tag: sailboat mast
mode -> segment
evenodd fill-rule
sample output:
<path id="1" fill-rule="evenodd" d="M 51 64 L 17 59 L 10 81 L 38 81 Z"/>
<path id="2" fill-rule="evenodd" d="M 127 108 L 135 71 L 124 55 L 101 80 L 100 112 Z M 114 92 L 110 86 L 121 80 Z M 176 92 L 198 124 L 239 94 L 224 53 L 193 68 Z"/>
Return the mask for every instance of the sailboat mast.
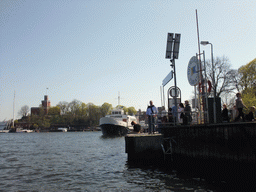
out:
<path id="1" fill-rule="evenodd" d="M 15 91 L 14 89 L 14 93 L 13 106 L 13 117 L 12 126 L 14 129 L 14 122 L 15 114 L 14 116 L 15 112 Z"/>

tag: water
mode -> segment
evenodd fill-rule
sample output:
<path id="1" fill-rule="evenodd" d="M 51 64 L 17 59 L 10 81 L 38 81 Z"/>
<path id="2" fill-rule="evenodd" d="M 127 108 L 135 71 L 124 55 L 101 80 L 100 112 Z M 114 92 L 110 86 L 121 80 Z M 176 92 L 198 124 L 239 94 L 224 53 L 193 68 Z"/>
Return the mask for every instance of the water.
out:
<path id="1" fill-rule="evenodd" d="M 98 191 L 194 191 L 222 191 L 218 187 L 198 178 L 189 177 L 178 173 L 174 170 L 166 172 L 154 167 L 138 167 L 131 165 L 127 162 L 127 155 L 125 152 L 125 142 L 124 137 L 114 138 L 102 138 L 101 132 L 70 132 L 66 133 L 10 133 L 0 134 L 0 191 Z"/>

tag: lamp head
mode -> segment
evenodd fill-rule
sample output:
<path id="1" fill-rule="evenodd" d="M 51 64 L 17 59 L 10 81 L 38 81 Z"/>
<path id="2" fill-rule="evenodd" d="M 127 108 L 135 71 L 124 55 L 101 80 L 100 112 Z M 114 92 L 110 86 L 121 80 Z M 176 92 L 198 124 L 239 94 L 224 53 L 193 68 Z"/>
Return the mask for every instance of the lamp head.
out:
<path id="1" fill-rule="evenodd" d="M 210 44 L 208 41 L 201 41 L 201 45 L 205 45 Z"/>

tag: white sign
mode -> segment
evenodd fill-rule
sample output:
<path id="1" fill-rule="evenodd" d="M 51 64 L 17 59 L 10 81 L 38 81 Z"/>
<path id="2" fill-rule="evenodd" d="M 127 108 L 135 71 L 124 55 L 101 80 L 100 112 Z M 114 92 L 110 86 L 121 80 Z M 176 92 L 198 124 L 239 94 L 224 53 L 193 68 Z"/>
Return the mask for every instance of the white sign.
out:
<path id="1" fill-rule="evenodd" d="M 163 87 L 164 86 L 173 78 L 173 71 L 171 71 L 165 78 L 162 83 Z"/>
<path id="2" fill-rule="evenodd" d="M 175 87 L 173 87 L 170 91 L 170 96 L 173 97 L 178 97 L 180 94 L 179 88 L 176 88 L 176 95 L 175 92 Z"/>
<path id="3" fill-rule="evenodd" d="M 194 86 L 198 84 L 199 82 L 199 73 L 198 75 L 199 69 L 199 62 L 196 56 L 194 56 L 190 59 L 187 70 L 187 75 L 188 81 L 191 86 Z"/>

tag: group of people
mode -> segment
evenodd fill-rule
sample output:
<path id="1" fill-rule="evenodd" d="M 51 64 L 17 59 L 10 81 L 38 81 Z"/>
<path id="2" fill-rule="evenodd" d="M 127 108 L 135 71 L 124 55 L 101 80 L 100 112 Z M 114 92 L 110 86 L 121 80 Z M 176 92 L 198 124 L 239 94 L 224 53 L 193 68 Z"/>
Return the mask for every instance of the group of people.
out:
<path id="1" fill-rule="evenodd" d="M 188 125 L 192 121 L 191 112 L 191 107 L 188 100 L 185 101 L 185 107 L 183 103 L 180 103 L 177 110 L 176 106 L 169 108 L 168 112 L 166 111 L 164 107 L 162 107 L 162 110 L 160 116 L 157 109 L 155 106 L 154 106 L 152 101 L 149 102 L 150 104 L 147 108 L 146 114 L 148 119 L 148 124 L 149 126 L 148 131 L 150 134 L 154 132 L 155 130 L 156 118 L 158 115 L 158 120 L 160 120 L 160 123 L 163 124 L 168 123 L 166 122 L 173 123 L 178 123 L 184 125 Z"/>
<path id="2" fill-rule="evenodd" d="M 191 107 L 188 100 L 186 100 L 184 105 L 183 103 L 179 103 L 178 108 L 178 109 L 174 106 L 168 109 L 168 113 L 163 106 L 161 112 L 159 115 L 157 108 L 153 105 L 153 101 L 150 101 L 146 111 L 146 115 L 148 119 L 148 130 L 149 134 L 153 133 L 157 130 L 155 126 L 157 123 L 156 117 L 158 116 L 158 121 L 162 124 L 168 123 L 172 124 L 172 123 L 184 125 L 188 125 L 190 124 L 192 120 L 191 113 Z M 232 111 L 233 121 L 235 122 L 240 121 L 241 117 L 243 122 L 244 121 L 254 121 L 254 118 L 255 106 L 250 107 L 250 111 L 246 116 L 243 112 L 244 107 L 245 108 L 247 109 L 242 100 L 241 93 L 237 93 L 236 95 L 237 97 L 235 106 L 233 110 Z M 223 103 L 223 109 L 221 114 L 222 118 L 222 122 L 229 122 L 230 120 L 229 114 L 228 112 L 227 105 Z M 131 122 L 134 127 L 134 132 L 140 132 L 141 130 L 141 126 L 135 122 Z"/>
<path id="3" fill-rule="evenodd" d="M 241 93 L 237 93 L 236 96 L 237 97 L 235 105 L 232 110 L 232 120 L 235 122 L 240 121 L 242 117 L 242 120 L 243 122 L 248 121 L 254 121 L 254 118 L 255 106 L 251 106 L 250 108 L 250 112 L 249 113 L 245 115 L 243 112 L 244 107 L 246 110 L 247 108 L 244 104 L 242 100 Z M 223 123 L 224 122 L 229 122 L 230 120 L 230 116 L 229 118 L 227 106 L 226 104 L 223 104 L 223 109 L 221 114 Z"/>

